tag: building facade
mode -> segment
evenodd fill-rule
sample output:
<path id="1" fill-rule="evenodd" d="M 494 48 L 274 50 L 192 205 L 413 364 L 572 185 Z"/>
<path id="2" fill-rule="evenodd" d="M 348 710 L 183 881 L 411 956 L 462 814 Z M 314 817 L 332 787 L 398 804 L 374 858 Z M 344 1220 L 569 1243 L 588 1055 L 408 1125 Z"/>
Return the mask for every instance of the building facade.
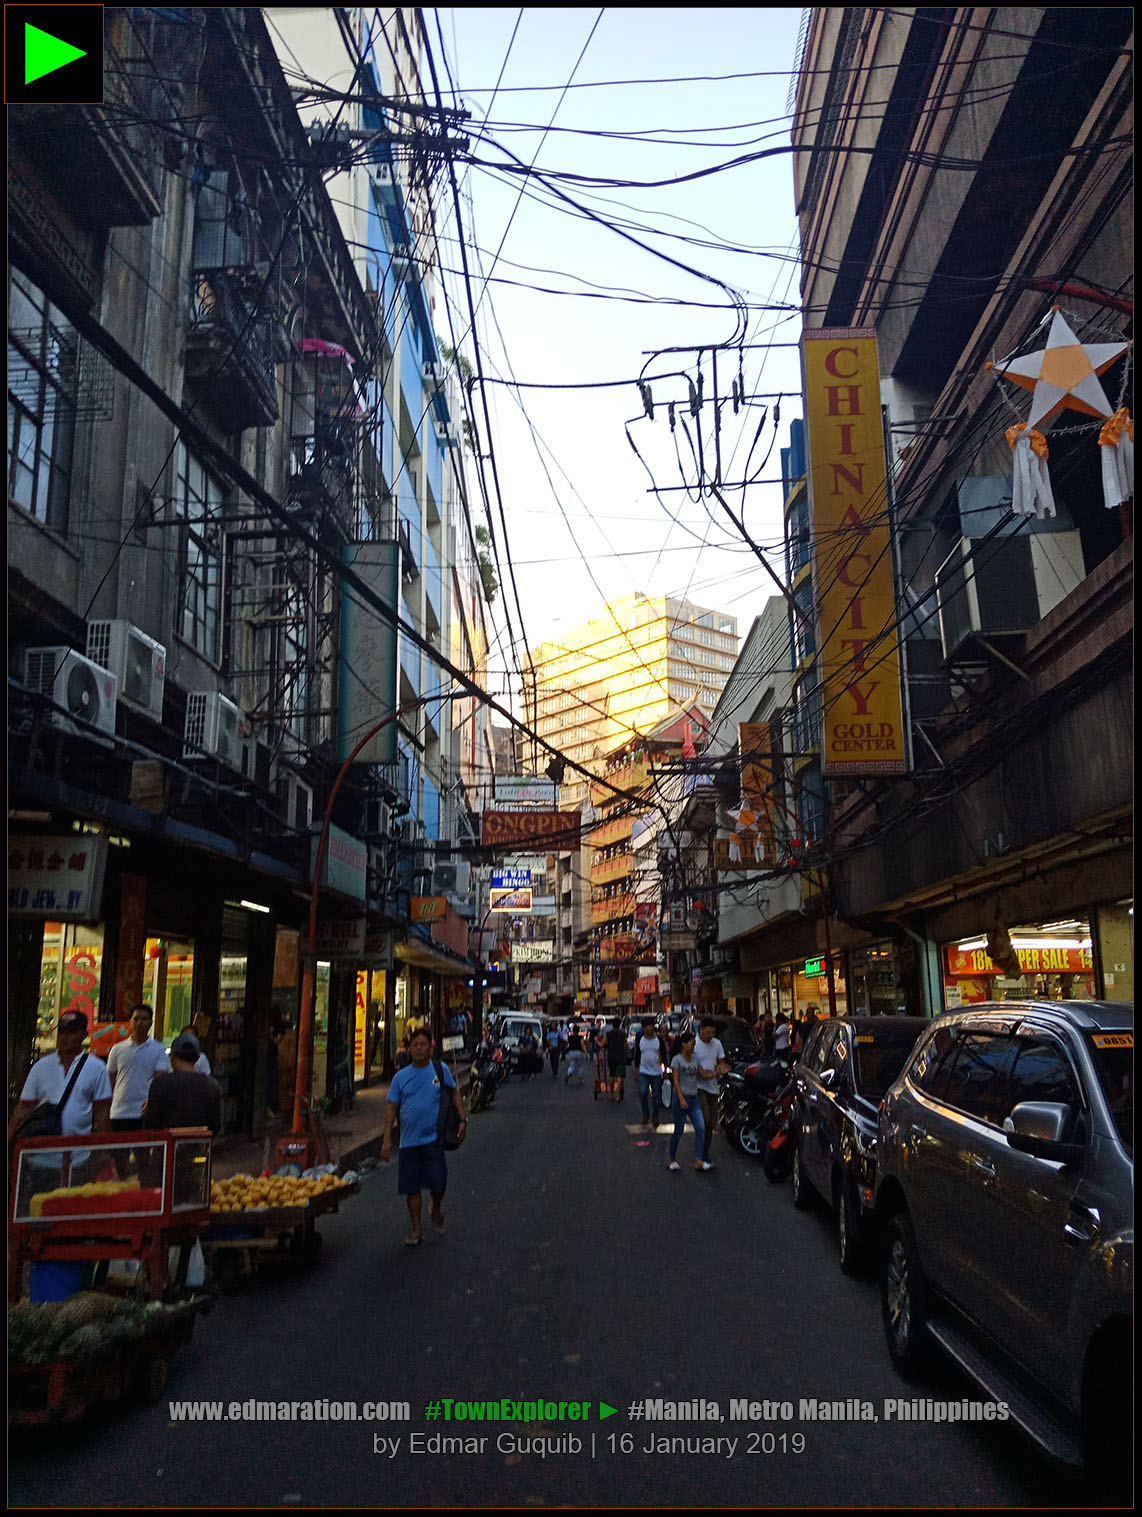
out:
<path id="1" fill-rule="evenodd" d="M 336 1091 L 384 1060 L 401 1010 L 442 1016 L 448 1000 L 440 982 L 466 973 L 466 927 L 446 920 L 425 931 L 411 921 L 413 897 L 431 895 L 439 854 L 418 844 L 464 835 L 468 782 L 485 763 L 475 725 L 431 656 L 466 644 L 476 670 L 486 639 L 450 531 L 449 443 L 426 450 L 446 381 L 425 386 L 423 353 L 394 378 L 398 334 L 415 347 L 389 261 L 389 309 L 348 241 L 327 186 L 328 151 L 301 119 L 262 12 L 108 9 L 105 13 L 107 99 L 103 107 L 13 107 L 10 113 L 9 272 L 10 1067 L 13 1081 L 52 1040 L 59 1010 L 78 1006 L 112 1042 L 137 999 L 155 1004 L 157 1036 L 195 1027 L 223 1085 L 226 1129 L 249 1132 L 292 1103 L 290 1040 L 272 1041 L 296 1013 L 315 836 L 340 771 L 358 739 L 403 697 L 414 714 L 393 750 L 352 766 L 338 792 L 320 881 L 314 1094 Z M 419 531 L 402 534 L 400 492 L 415 459 L 421 468 L 404 510 Z"/>
<path id="2" fill-rule="evenodd" d="M 1042 350 L 1057 306 L 1080 342 L 1124 346 L 1132 311 L 1132 19 L 1126 10 L 813 10 L 802 63 L 794 137 L 806 328 L 877 338 L 889 489 L 874 507 L 888 524 L 897 587 L 895 620 L 870 632 L 878 660 L 899 648 L 909 749 L 907 774 L 829 780 L 821 811 L 820 848 L 835 916 L 869 940 L 852 1008 L 936 1011 L 972 1001 L 1031 994 L 1132 999 L 1131 772 L 1132 504 L 1107 506 L 1100 477 L 1100 418 L 1066 409 L 1043 424 L 1055 510 L 1014 510 L 1012 433 L 1029 415 L 1026 395 L 996 377 L 1005 360 Z M 795 653 L 797 745 L 813 775 L 831 710 Z M 813 600 L 817 605 L 841 569 L 821 536 L 813 542 Z M 1110 410 L 1123 404 L 1129 366 L 1124 356 L 1101 375 Z M 801 554 L 804 528 L 791 520 L 791 551 Z"/>

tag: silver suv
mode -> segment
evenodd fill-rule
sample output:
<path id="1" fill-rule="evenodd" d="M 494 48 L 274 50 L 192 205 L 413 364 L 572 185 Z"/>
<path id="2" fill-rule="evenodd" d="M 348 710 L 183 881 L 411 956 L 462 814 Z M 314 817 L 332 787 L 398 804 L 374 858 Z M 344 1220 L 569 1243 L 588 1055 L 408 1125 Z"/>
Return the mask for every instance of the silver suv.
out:
<path id="1" fill-rule="evenodd" d="M 878 1126 L 876 1212 L 883 1234 L 882 1311 L 891 1358 L 906 1376 L 918 1372 L 933 1339 L 1052 1456 L 1121 1477 L 1132 1449 L 1132 1108 L 1133 1008 L 1126 1004 L 1072 1001 L 993 1003 L 946 1014 L 920 1040 L 882 1105 Z"/>

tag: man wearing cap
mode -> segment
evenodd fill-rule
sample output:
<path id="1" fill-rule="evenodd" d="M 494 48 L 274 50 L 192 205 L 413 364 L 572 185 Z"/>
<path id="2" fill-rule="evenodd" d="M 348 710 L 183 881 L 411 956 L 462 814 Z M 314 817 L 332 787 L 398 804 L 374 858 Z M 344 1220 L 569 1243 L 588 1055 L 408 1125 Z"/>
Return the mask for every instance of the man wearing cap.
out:
<path id="1" fill-rule="evenodd" d="M 147 1129 L 156 1131 L 185 1127 L 207 1127 L 216 1136 L 221 1126 L 221 1091 L 216 1081 L 210 1076 L 196 1072 L 195 1066 L 201 1052 L 197 1037 L 188 1030 L 176 1037 L 170 1048 L 171 1073 L 159 1073 L 153 1078 L 146 1104 L 145 1122 Z"/>
<path id="2" fill-rule="evenodd" d="M 30 1070 L 8 1127 L 8 1140 L 12 1139 L 37 1106 L 43 1103 L 58 1104 L 69 1091 L 61 1115 L 61 1134 L 65 1136 L 108 1131 L 112 1091 L 105 1063 L 82 1048 L 89 1028 L 86 1014 L 78 1011 L 64 1011 L 59 1018 L 56 1051 L 41 1058 Z"/>
<path id="3" fill-rule="evenodd" d="M 132 1008 L 129 1037 L 113 1046 L 108 1054 L 107 1069 L 113 1093 L 110 1114 L 110 1126 L 112 1131 L 137 1131 L 146 1126 L 143 1111 L 153 1075 L 168 1072 L 169 1066 L 164 1046 L 150 1035 L 153 1018 L 152 1007 L 140 1002 Z"/>

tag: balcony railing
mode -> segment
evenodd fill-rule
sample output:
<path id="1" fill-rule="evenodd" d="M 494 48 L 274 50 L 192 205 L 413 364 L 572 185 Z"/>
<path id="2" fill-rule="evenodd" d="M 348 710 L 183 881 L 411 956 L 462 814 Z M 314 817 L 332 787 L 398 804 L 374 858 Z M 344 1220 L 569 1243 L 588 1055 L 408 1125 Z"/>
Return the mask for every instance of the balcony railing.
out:
<path id="1" fill-rule="evenodd" d="M 257 277 L 254 270 L 200 269 L 193 274 L 189 329 L 186 350 L 186 378 L 215 419 L 230 432 L 253 426 L 269 426 L 278 418 L 275 348 L 272 323 L 267 313 L 255 312 Z"/>

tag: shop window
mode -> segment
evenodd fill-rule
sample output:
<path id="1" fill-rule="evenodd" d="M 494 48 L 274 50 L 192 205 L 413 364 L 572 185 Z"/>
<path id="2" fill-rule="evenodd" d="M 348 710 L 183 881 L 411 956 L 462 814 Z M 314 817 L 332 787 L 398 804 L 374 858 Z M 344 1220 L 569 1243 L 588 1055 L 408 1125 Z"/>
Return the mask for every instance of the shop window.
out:
<path id="1" fill-rule="evenodd" d="M 70 923 L 46 922 L 44 928 L 36 1035 L 37 1058 L 55 1050 L 58 1018 L 62 1011 L 81 1011 L 87 1016 L 89 1028 L 93 1028 L 97 1018 L 100 999 L 103 953 L 103 928 Z"/>
<path id="2" fill-rule="evenodd" d="M 168 1045 L 176 1035 L 191 1025 L 194 966 L 194 944 L 191 940 L 151 937 L 146 940 L 143 976 L 142 1001 L 152 1006 L 155 1013 L 152 1036 Z"/>
<path id="3" fill-rule="evenodd" d="M 1038 924 L 1025 924 L 1009 928 L 1009 936 L 1022 974 L 1015 978 L 995 964 L 986 951 L 986 933 L 945 947 L 945 1000 L 948 1007 L 991 1001 L 1038 999 L 1060 1000 L 1097 998 L 1091 933 L 1087 920 L 1073 918 Z"/>
<path id="4" fill-rule="evenodd" d="M 39 520 L 58 532 L 67 531 L 75 421 L 75 389 L 78 361 L 77 335 L 64 316 L 23 273 L 12 271 L 9 296 L 9 387 L 8 391 L 9 497 Z"/>

